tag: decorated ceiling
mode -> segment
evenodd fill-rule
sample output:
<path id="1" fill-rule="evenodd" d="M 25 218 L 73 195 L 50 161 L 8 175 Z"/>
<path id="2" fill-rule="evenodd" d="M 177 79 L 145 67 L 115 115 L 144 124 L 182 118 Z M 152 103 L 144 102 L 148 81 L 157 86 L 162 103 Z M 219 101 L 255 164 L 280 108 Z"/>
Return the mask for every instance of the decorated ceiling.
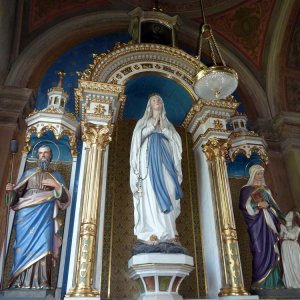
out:
<path id="1" fill-rule="evenodd" d="M 278 90 L 277 97 L 274 101 L 280 110 L 300 112 L 300 73 L 299 68 L 300 46 L 300 1 L 264 0 L 203 0 L 204 9 L 206 20 L 212 27 L 216 38 L 221 48 L 231 53 L 238 64 L 242 63 L 257 79 L 263 89 L 267 89 L 267 80 L 274 75 L 267 72 L 268 61 L 276 50 L 271 45 L 275 44 L 280 35 L 283 41 L 280 46 L 280 55 L 278 59 L 277 71 L 280 71 L 279 85 L 274 86 Z M 38 36 L 52 28 L 56 25 L 84 15 L 90 15 L 100 12 L 107 12 L 113 16 L 122 13 L 127 14 L 136 7 L 140 7 L 144 10 L 151 10 L 154 6 L 169 15 L 179 15 L 182 24 L 178 32 L 179 48 L 189 49 L 192 53 L 196 53 L 198 35 L 200 26 L 203 22 L 201 15 L 200 1 L 164 0 L 160 1 L 140 0 L 67 0 L 63 1 L 57 0 L 29 0 L 25 2 L 22 26 L 21 49 L 25 47 Z M 280 11 L 289 5 L 290 15 L 286 16 L 287 30 L 281 33 L 279 23 Z M 243 91 L 243 84 L 239 88 L 239 93 L 243 95 L 250 115 L 254 115 L 258 113 L 251 110 L 251 93 Z M 129 21 L 129 15 L 126 22 L 120 22 L 119 28 L 106 29 L 107 33 L 116 32 L 127 32 Z M 78 39 L 84 40 L 84 37 L 78 36 Z"/>

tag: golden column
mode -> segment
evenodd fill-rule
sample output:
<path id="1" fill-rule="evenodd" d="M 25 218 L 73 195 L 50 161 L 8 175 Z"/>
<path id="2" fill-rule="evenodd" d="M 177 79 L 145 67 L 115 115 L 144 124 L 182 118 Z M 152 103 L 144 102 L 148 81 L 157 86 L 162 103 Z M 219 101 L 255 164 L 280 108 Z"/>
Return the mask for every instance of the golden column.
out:
<path id="1" fill-rule="evenodd" d="M 67 293 L 66 297 L 92 297 L 99 296 L 100 292 L 96 289 L 93 288 L 94 268 L 95 262 L 96 240 L 98 224 L 98 215 L 101 191 L 102 179 L 102 166 L 103 154 L 107 146 L 111 140 L 111 125 L 98 125 L 91 123 L 84 123 L 82 126 L 83 134 L 82 138 L 85 143 L 85 167 L 84 172 L 85 176 L 83 180 L 82 197 L 82 209 L 80 228 L 79 245 L 76 262 L 75 277 L 75 286 Z"/>
<path id="2" fill-rule="evenodd" d="M 237 296 L 248 295 L 244 287 L 239 251 L 238 242 L 235 224 L 230 190 L 225 159 L 228 154 L 228 149 L 230 146 L 230 140 L 213 137 L 208 139 L 208 141 L 202 147 L 208 161 L 209 170 L 212 183 L 212 189 L 215 196 L 215 200 L 216 214 L 220 236 L 220 244 L 223 267 L 223 287 L 220 289 L 219 296 Z"/>

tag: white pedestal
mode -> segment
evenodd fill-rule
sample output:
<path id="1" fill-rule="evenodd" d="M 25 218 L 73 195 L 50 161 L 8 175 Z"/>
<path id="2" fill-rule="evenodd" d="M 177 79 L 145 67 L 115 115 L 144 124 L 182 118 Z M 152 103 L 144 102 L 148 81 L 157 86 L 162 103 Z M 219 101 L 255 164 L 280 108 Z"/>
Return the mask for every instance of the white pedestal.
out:
<path id="1" fill-rule="evenodd" d="M 179 286 L 183 280 L 194 268 L 193 258 L 184 254 L 148 253 L 150 254 L 139 254 L 134 256 L 128 261 L 129 277 L 137 281 L 141 291 L 141 293 L 138 300 L 182 300 L 183 298 L 178 293 Z"/>

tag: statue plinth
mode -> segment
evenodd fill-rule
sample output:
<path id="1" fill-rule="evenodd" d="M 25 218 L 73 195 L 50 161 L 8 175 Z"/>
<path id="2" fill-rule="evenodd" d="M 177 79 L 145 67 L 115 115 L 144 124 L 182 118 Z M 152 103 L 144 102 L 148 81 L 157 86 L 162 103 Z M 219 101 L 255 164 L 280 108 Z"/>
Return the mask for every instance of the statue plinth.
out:
<path id="1" fill-rule="evenodd" d="M 128 262 L 129 273 L 129 277 L 137 282 L 141 292 L 137 300 L 182 300 L 183 298 L 178 293 L 179 286 L 183 280 L 194 268 L 193 257 L 183 254 L 152 253 L 140 254 L 132 256 Z"/>

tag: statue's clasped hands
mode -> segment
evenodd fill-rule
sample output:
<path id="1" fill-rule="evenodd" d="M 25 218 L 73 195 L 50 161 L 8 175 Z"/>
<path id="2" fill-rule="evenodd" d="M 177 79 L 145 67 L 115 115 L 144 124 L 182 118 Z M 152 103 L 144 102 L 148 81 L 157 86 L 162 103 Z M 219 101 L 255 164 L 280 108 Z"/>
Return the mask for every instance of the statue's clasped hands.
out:
<path id="1" fill-rule="evenodd" d="M 163 119 L 161 114 L 157 114 L 156 119 L 155 117 L 154 127 L 157 127 L 159 125 L 162 131 L 165 127 L 165 123 Z"/>

